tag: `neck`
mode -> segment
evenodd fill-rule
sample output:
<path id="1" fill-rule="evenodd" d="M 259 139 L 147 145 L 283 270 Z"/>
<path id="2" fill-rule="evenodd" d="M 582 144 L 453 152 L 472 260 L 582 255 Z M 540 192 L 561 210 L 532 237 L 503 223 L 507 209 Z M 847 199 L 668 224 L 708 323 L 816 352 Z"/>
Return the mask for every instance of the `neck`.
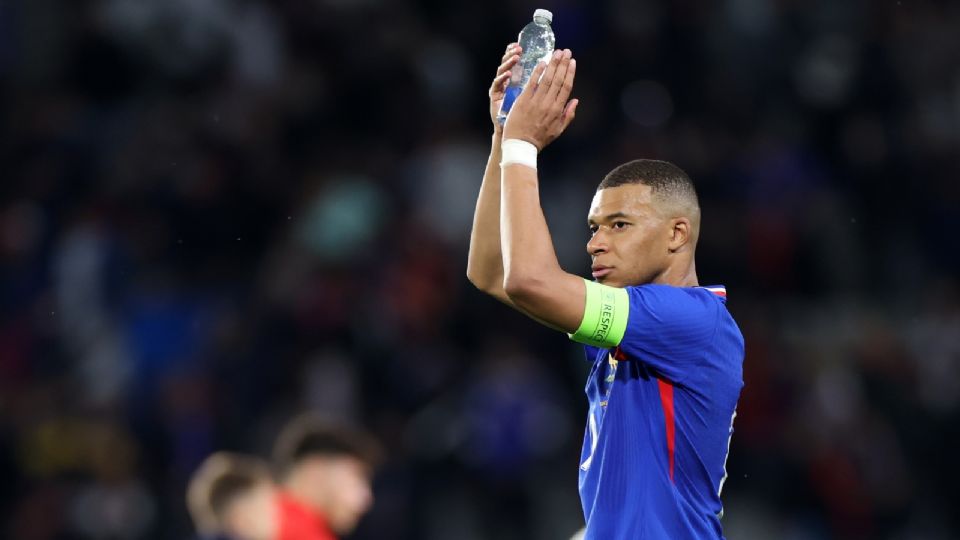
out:
<path id="1" fill-rule="evenodd" d="M 285 490 L 292 498 L 314 511 L 322 510 L 319 506 L 319 502 L 311 481 L 306 475 L 298 475 L 294 474 L 284 484 Z"/>
<path id="2" fill-rule="evenodd" d="M 653 280 L 653 283 L 673 286 L 678 287 L 692 287 L 699 286 L 699 282 L 694 261 L 690 260 L 687 264 L 671 266 L 666 269 Z"/>

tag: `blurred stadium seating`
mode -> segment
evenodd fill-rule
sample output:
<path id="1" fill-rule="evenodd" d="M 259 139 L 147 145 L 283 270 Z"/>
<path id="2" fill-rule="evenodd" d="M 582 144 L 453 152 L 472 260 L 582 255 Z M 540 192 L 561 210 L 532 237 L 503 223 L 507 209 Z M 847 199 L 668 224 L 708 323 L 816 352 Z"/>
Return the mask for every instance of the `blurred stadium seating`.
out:
<path id="1" fill-rule="evenodd" d="M 15 539 L 186 538 L 191 534 L 183 497 L 187 477 L 215 449 L 266 454 L 283 420 L 309 408 L 369 426 L 391 451 L 374 487 L 378 501 L 354 539 L 567 539 L 583 525 L 576 489 L 586 367 L 578 347 L 473 291 L 464 276 L 469 226 L 490 138 L 485 93 L 503 48 L 537 6 L 553 9 L 558 43 L 578 57 L 578 120 L 541 158 L 544 204 L 561 261 L 568 270 L 587 274 L 585 214 L 595 185 L 612 166 L 637 157 L 666 158 L 684 167 L 699 185 L 705 215 L 698 264 L 702 281 L 726 284 L 747 344 L 745 379 L 724 494 L 728 538 L 940 539 L 960 537 L 960 522 L 949 504 L 960 475 L 953 453 L 960 434 L 960 253 L 955 244 L 960 225 L 960 4 L 933 0 L 867 2 L 728 0 L 561 2 L 328 0 L 24 1 L 0 2 L 0 470 L 0 536 Z"/>

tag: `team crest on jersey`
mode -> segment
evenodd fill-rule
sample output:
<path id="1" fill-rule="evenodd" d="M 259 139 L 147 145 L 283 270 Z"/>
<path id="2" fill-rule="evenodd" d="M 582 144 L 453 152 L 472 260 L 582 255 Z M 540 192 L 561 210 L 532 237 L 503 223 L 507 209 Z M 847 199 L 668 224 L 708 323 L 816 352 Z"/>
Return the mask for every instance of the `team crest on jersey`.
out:
<path id="1" fill-rule="evenodd" d="M 609 367 L 607 376 L 605 380 L 608 384 L 614 382 L 619 361 L 612 355 L 608 355 L 608 363 Z M 609 395 L 609 388 L 607 392 Z"/>
<path id="2" fill-rule="evenodd" d="M 606 384 L 606 387 L 604 393 L 606 399 L 600 402 L 601 407 L 606 408 L 607 404 L 609 400 L 616 377 L 616 374 L 619 362 L 615 357 L 615 354 L 608 354 L 608 372 L 604 380 Z"/>

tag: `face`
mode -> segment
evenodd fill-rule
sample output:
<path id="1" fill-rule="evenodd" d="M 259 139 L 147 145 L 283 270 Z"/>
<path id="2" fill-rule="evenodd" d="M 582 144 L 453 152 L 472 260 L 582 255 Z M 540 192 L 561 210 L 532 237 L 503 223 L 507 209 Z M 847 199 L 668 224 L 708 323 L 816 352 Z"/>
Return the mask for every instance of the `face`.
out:
<path id="1" fill-rule="evenodd" d="M 671 242 L 674 237 L 672 220 L 665 217 L 652 200 L 652 187 L 641 184 L 627 184 L 597 191 L 593 199 L 588 218 L 591 235 L 586 247 L 592 259 L 592 273 L 596 281 L 611 286 L 620 287 L 657 282 L 668 269 Z"/>
<path id="2" fill-rule="evenodd" d="M 333 529 L 342 534 L 346 534 L 355 529 L 360 519 L 369 509 L 373 502 L 369 467 L 362 461 L 354 457 L 344 456 L 340 457 L 325 458 L 324 471 L 322 477 L 324 514 Z"/>

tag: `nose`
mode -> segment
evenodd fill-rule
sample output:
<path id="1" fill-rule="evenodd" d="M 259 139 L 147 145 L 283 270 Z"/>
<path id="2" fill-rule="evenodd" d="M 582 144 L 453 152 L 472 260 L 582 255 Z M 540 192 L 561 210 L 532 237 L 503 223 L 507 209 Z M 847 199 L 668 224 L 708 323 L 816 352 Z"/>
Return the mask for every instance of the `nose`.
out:
<path id="1" fill-rule="evenodd" d="M 607 252 L 608 250 L 608 244 L 605 237 L 605 234 L 602 229 L 598 229 L 586 244 L 586 248 L 589 254 L 594 257 Z"/>

